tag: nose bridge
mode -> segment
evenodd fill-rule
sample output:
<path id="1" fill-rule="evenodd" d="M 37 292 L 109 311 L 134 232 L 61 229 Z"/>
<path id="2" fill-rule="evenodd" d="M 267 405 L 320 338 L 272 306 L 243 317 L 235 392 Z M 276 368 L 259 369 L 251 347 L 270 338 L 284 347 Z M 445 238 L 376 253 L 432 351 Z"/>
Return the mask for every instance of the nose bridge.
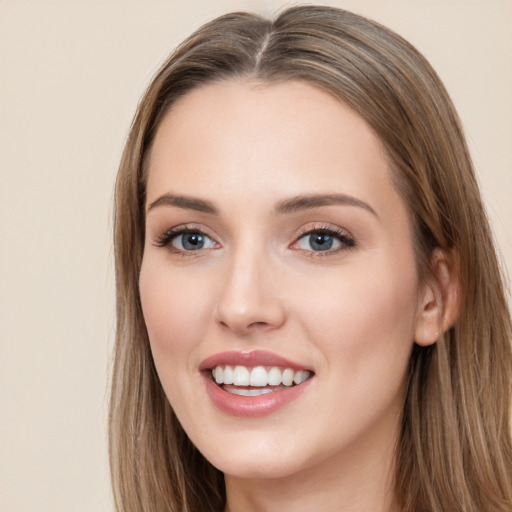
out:
<path id="1" fill-rule="evenodd" d="M 262 244 L 249 240 L 245 240 L 237 244 L 232 250 L 227 260 L 217 308 L 217 321 L 239 334 L 247 334 L 256 330 L 267 330 L 278 327 L 284 322 L 285 316 L 284 308 L 278 292 L 275 282 L 277 272 Z"/>

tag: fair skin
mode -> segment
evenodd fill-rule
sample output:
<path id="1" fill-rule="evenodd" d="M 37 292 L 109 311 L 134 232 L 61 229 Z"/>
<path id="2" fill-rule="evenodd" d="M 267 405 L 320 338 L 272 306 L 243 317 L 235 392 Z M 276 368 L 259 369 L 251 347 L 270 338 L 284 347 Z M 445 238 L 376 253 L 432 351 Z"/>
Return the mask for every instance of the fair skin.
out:
<path id="1" fill-rule="evenodd" d="M 362 118 L 333 97 L 306 83 L 292 81 L 271 85 L 242 80 L 202 86 L 179 100 L 160 125 L 150 154 L 146 209 L 146 239 L 140 279 L 141 300 L 155 364 L 166 394 L 185 431 L 204 456 L 226 475 L 227 511 L 304 512 L 390 512 L 394 510 L 392 473 L 393 455 L 398 435 L 409 356 L 414 341 L 424 345 L 435 342 L 441 324 L 433 288 L 419 285 L 408 208 L 392 184 L 388 160 L 380 142 Z M 225 384 L 214 385 L 207 362 L 229 352 L 234 359 L 257 351 L 290 361 L 308 377 L 304 383 L 255 398 L 235 396 Z M 278 406 L 267 397 L 291 396 Z"/>

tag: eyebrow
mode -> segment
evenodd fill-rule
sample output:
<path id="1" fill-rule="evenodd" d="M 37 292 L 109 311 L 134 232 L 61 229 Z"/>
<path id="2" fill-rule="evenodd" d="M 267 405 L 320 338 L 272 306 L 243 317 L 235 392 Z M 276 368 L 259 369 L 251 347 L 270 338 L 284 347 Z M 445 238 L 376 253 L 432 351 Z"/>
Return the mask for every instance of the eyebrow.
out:
<path id="1" fill-rule="evenodd" d="M 274 211 L 277 214 L 287 214 L 299 211 L 333 205 L 342 205 L 359 207 L 369 212 L 378 218 L 379 217 L 375 210 L 367 203 L 352 196 L 341 194 L 322 194 L 318 195 L 301 195 L 290 198 L 278 203 Z"/>
<path id="2" fill-rule="evenodd" d="M 312 194 L 310 195 L 300 195 L 292 197 L 278 203 L 274 209 L 274 214 L 282 215 L 325 206 L 336 205 L 353 206 L 361 208 L 369 212 L 379 218 L 375 210 L 367 203 L 352 196 L 341 194 Z M 213 215 L 219 215 L 219 210 L 212 202 L 205 200 L 188 196 L 170 194 L 166 193 L 158 198 L 149 205 L 147 209 L 148 212 L 153 209 L 160 206 L 172 206 L 184 209 L 192 210 Z"/>
<path id="3" fill-rule="evenodd" d="M 201 199 L 185 196 L 169 194 L 164 194 L 149 205 L 147 209 L 148 212 L 153 209 L 159 206 L 173 206 L 184 209 L 188 209 L 218 216 L 219 212 L 212 202 Z"/>

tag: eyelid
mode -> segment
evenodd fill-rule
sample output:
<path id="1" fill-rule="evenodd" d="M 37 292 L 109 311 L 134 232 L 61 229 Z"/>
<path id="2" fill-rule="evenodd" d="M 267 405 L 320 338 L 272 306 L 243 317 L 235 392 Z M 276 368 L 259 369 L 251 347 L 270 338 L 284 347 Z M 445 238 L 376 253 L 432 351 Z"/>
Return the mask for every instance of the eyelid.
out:
<path id="1" fill-rule="evenodd" d="M 297 234 L 294 241 L 290 247 L 293 250 L 300 251 L 311 257 L 323 257 L 333 255 L 345 251 L 355 249 L 357 246 L 355 238 L 348 230 L 332 224 L 321 223 L 319 224 L 309 224 L 301 228 Z M 307 235 L 315 234 L 316 233 L 324 233 L 337 239 L 341 244 L 341 246 L 335 249 L 322 251 L 318 251 L 303 249 L 297 246 L 299 241 Z"/>
<path id="2" fill-rule="evenodd" d="M 289 247 L 290 249 L 301 252 L 312 257 L 319 257 L 333 255 L 348 250 L 354 249 L 357 245 L 354 237 L 349 231 L 336 225 L 324 223 L 309 223 L 299 229 L 294 238 L 294 242 Z M 220 244 L 215 237 L 208 234 L 208 230 L 195 224 L 182 224 L 167 229 L 154 237 L 153 246 L 160 248 L 166 248 L 169 252 L 186 256 L 191 256 L 206 251 L 220 248 Z M 307 235 L 311 235 L 317 233 L 326 234 L 336 239 L 342 245 L 334 249 L 328 249 L 324 251 L 318 251 L 305 249 L 298 246 L 299 241 Z M 179 236 L 188 233 L 197 233 L 211 240 L 215 245 L 215 247 L 202 248 L 195 251 L 179 249 L 172 245 L 173 239 Z"/>
<path id="3" fill-rule="evenodd" d="M 216 245 L 220 245 L 215 238 L 207 233 L 206 230 L 196 225 L 190 224 L 183 225 L 180 225 L 167 229 L 155 236 L 153 243 L 154 246 L 161 248 L 167 248 L 170 252 L 189 255 L 197 251 L 192 251 L 181 250 L 172 246 L 172 240 L 180 235 L 191 233 L 196 233 L 208 238 L 213 241 Z M 205 250 L 209 250 L 214 248 L 206 248 Z"/>

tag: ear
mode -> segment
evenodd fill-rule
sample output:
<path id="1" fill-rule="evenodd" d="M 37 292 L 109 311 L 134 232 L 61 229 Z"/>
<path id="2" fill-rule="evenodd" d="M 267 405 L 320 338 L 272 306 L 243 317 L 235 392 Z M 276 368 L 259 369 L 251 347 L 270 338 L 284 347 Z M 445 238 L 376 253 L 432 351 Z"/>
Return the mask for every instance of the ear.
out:
<path id="1" fill-rule="evenodd" d="M 431 261 L 431 278 L 425 285 L 419 298 L 418 313 L 415 331 L 415 342 L 421 346 L 427 346 L 435 343 L 442 334 L 452 327 L 456 319 L 458 311 L 459 284 L 458 273 L 458 258 L 455 250 L 447 251 L 435 248 Z"/>

